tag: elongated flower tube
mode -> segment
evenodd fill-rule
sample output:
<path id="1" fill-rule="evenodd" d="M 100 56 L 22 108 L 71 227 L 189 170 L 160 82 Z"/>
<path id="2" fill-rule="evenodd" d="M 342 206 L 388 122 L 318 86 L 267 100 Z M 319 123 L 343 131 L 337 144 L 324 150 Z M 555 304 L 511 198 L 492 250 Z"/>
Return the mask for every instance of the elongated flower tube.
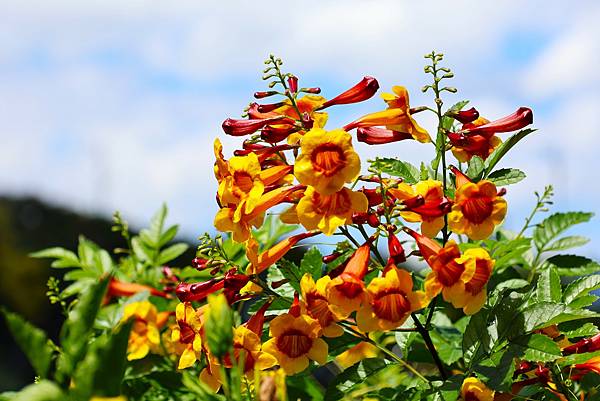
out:
<path id="1" fill-rule="evenodd" d="M 357 140 L 360 142 L 366 143 L 370 145 L 375 145 L 386 144 L 403 140 L 408 139 L 413 139 L 412 135 L 406 132 L 400 132 L 382 128 L 372 127 L 357 128 Z"/>
<path id="2" fill-rule="evenodd" d="M 177 286 L 175 291 L 178 298 L 181 302 L 201 301 L 205 299 L 208 295 L 224 288 L 224 278 L 219 279 L 211 279 L 207 281 L 199 283 L 181 283 Z"/>
<path id="3" fill-rule="evenodd" d="M 394 85 L 393 90 L 394 94 L 384 93 L 382 97 L 389 107 L 385 110 L 368 114 L 344 126 L 344 130 L 348 131 L 355 128 L 361 128 L 383 126 L 389 130 L 410 134 L 416 140 L 424 143 L 432 141 L 427 131 L 418 125 L 411 115 L 411 109 L 409 103 L 408 91 L 403 87 Z"/>
<path id="4" fill-rule="evenodd" d="M 324 103 L 320 108 L 321 109 L 336 105 L 356 103 L 369 99 L 376 93 L 379 88 L 379 82 L 374 78 L 366 75 L 362 80 L 351 88 Z"/>
<path id="5" fill-rule="evenodd" d="M 330 195 L 340 190 L 346 182 L 352 182 L 360 172 L 360 161 L 359 157 L 352 147 L 352 138 L 347 132 L 340 130 L 327 131 L 318 128 L 314 128 L 301 139 L 301 154 L 297 157 L 294 169 L 294 173 L 300 183 L 314 187 L 317 192 L 324 195 Z"/>
<path id="6" fill-rule="evenodd" d="M 451 111 L 446 114 L 463 124 L 471 123 L 479 118 L 479 112 L 472 106 L 469 110 Z"/>
<path id="7" fill-rule="evenodd" d="M 377 277 L 371 280 L 366 290 L 369 295 L 366 301 L 357 312 L 356 319 L 359 329 L 364 332 L 391 330 L 402 325 L 411 313 L 425 307 L 430 302 L 423 291 L 413 291 L 413 282 L 410 273 L 393 265 L 389 265 L 384 273 L 383 277 Z"/>
<path id="8" fill-rule="evenodd" d="M 488 238 L 493 232 L 496 226 L 502 222 L 507 212 L 507 203 L 501 196 L 504 192 L 498 191 L 495 185 L 491 181 L 485 180 L 474 183 L 457 169 L 452 166 L 451 169 L 456 177 L 456 187 L 455 202 L 448 216 L 449 229 L 460 234 L 466 234 L 470 239 L 479 240 Z"/>
<path id="9" fill-rule="evenodd" d="M 358 248 L 350 258 L 341 274 L 331 280 L 327 286 L 327 292 L 331 310 L 336 316 L 338 320 L 342 320 L 346 318 L 353 312 L 359 310 L 362 304 L 366 299 L 367 295 L 364 282 L 363 280 L 368 268 L 370 257 L 370 243 L 366 243 Z"/>
<path id="10" fill-rule="evenodd" d="M 130 283 L 124 282 L 114 278 L 111 278 L 106 295 L 107 299 L 118 296 L 124 296 L 128 297 L 136 294 L 141 292 L 148 291 L 151 295 L 159 297 L 168 298 L 172 297 L 170 295 L 164 292 L 149 286 L 144 285 L 135 283 Z"/>
<path id="11" fill-rule="evenodd" d="M 401 244 L 397 237 L 393 232 L 393 230 L 388 230 L 388 253 L 389 251 L 388 265 L 397 265 L 406 261 L 406 257 L 404 249 Z"/>
<path id="12" fill-rule="evenodd" d="M 512 114 L 502 118 L 486 124 L 461 130 L 460 132 L 466 135 L 480 135 L 489 136 L 497 133 L 512 132 L 523 128 L 533 123 L 533 113 L 531 109 L 526 107 L 521 107 Z"/>
<path id="13" fill-rule="evenodd" d="M 314 230 L 313 232 L 300 233 L 286 238 L 267 250 L 259 254 L 258 251 L 258 243 L 251 237 L 246 244 L 247 254 L 250 264 L 247 269 L 247 274 L 259 274 L 270 266 L 274 264 L 279 260 L 295 245 L 301 240 L 320 234 Z"/>
<path id="14" fill-rule="evenodd" d="M 592 352 L 600 350 L 600 333 L 591 337 L 583 339 L 569 346 L 565 347 L 562 351 L 564 355 L 568 355 L 576 353 L 583 353 Z"/>
<path id="15" fill-rule="evenodd" d="M 225 133 L 232 136 L 242 136 L 249 135 L 270 124 L 274 124 L 278 123 L 281 124 L 289 120 L 284 116 L 276 116 L 276 117 L 260 119 L 253 119 L 249 120 L 245 119 L 233 119 L 229 118 L 224 121 L 222 125 L 222 128 Z"/>

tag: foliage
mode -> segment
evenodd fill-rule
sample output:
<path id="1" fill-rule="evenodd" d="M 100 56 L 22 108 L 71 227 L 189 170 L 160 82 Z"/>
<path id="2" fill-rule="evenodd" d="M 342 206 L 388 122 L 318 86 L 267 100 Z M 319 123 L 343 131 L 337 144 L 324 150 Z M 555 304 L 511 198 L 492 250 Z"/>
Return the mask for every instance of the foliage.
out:
<path id="1" fill-rule="evenodd" d="M 53 278 L 48 282 L 48 298 L 61 306 L 66 317 L 56 345 L 43 332 L 14 313 L 2 310 L 7 324 L 39 377 L 20 392 L 0 394 L 0 400 L 170 400 L 359 399 L 402 400 L 488 400 L 495 399 L 592 400 L 599 395 L 600 343 L 597 314 L 590 308 L 600 287 L 597 262 L 572 252 L 589 241 L 568 231 L 593 219 L 590 212 L 559 212 L 540 218 L 552 204 L 552 186 L 535 195 L 537 200 L 521 231 L 511 232 L 501 227 L 509 206 L 504 194 L 527 177 L 519 168 L 501 166 L 505 156 L 532 133 L 533 112 L 526 107 L 490 123 L 464 100 L 445 108 L 445 97 L 458 91 L 445 84 L 454 74 L 441 64 L 443 55 L 431 52 L 425 71 L 432 79 L 422 90 L 433 94 L 432 106 L 410 107 L 406 88 L 395 86 L 392 94 L 383 94 L 386 108 L 360 117 L 339 129 L 325 131 L 328 109 L 370 99 L 380 87 L 375 79 L 367 76 L 350 89 L 328 100 L 314 87 L 299 87 L 297 76 L 282 71 L 282 60 L 270 55 L 263 74 L 269 90 L 255 93 L 257 99 L 280 97 L 275 103 L 250 104 L 243 119 L 227 119 L 223 124 L 224 133 L 245 139 L 228 159 L 219 140 L 215 144 L 218 211 L 214 225 L 222 234 L 201 236 L 195 258 L 186 266 L 171 265 L 188 247 L 174 241 L 179 227 L 166 225 L 167 209 L 163 204 L 148 226 L 135 236 L 119 213 L 115 213 L 113 231 L 121 236 L 126 246 L 111 253 L 82 236 L 76 253 L 57 246 L 34 253 L 31 257 L 52 259 L 51 267 L 65 273 L 63 281 Z M 429 144 L 433 161 L 416 166 L 399 158 L 378 157 L 363 165 L 353 146 L 353 139 L 376 147 L 406 140 Z M 418 113 L 432 113 L 439 124 L 431 134 L 417 123 Z"/>

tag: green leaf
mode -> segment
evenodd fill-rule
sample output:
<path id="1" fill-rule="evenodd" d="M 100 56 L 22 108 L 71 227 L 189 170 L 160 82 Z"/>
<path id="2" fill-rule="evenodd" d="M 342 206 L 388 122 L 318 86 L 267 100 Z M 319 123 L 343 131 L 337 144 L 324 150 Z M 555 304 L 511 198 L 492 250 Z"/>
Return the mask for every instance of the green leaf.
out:
<path id="1" fill-rule="evenodd" d="M 421 162 L 420 167 L 420 181 L 423 181 L 428 179 L 429 177 L 429 172 L 427 167 L 425 163 L 423 162 Z"/>
<path id="2" fill-rule="evenodd" d="M 584 319 L 599 316 L 595 313 L 587 310 L 576 309 L 563 304 L 547 302 L 540 302 L 526 307 L 520 314 L 523 318 L 524 324 L 524 332 L 528 332 L 555 324 L 573 320 Z M 565 290 L 564 296 L 567 296 L 567 290 Z"/>
<path id="3" fill-rule="evenodd" d="M 185 252 L 186 252 L 189 247 L 186 243 L 178 243 L 173 245 L 172 245 L 165 249 L 160 252 L 157 262 L 158 265 L 162 265 L 175 259 Z"/>
<path id="4" fill-rule="evenodd" d="M 324 400 L 328 401 L 339 400 L 343 399 L 347 397 L 352 397 L 352 391 L 361 385 L 361 383 L 388 366 L 383 358 L 368 358 L 352 366 L 336 376 L 334 380 L 329 385 L 325 394 Z"/>
<path id="5" fill-rule="evenodd" d="M 52 343 L 43 331 L 25 320 L 21 317 L 2 308 L 1 311 L 5 318 L 7 325 L 13 336 L 16 342 L 27 357 L 37 375 L 43 378 L 47 377 L 53 355 L 53 348 Z"/>
<path id="6" fill-rule="evenodd" d="M 82 294 L 77 303 L 70 312 L 60 332 L 61 345 L 64 351 L 59 358 L 58 363 L 58 375 L 63 382 L 67 380 L 83 357 L 86 351 L 88 343 L 88 339 L 105 293 L 107 288 L 110 277 L 106 277 L 99 282 L 89 287 L 87 291 Z"/>
<path id="7" fill-rule="evenodd" d="M 512 379 L 515 368 L 515 364 L 514 361 L 515 355 L 513 350 L 509 348 L 492 353 L 489 357 L 485 359 L 478 365 L 474 369 L 483 380 L 488 387 L 496 391 L 509 391 L 512 383 Z"/>
<path id="8" fill-rule="evenodd" d="M 562 357 L 562 353 L 560 347 L 550 338 L 544 335 L 538 334 L 530 334 L 532 335 L 522 336 L 509 340 L 514 351 L 520 358 L 527 361 L 546 362 L 550 362 Z"/>
<path id="9" fill-rule="evenodd" d="M 488 309 L 483 309 L 479 312 L 471 317 L 463 336 L 462 344 L 462 348 L 465 361 L 470 364 L 474 361 L 479 359 L 482 355 L 490 350 L 493 344 L 493 340 L 489 333 L 487 321 L 489 313 Z"/>
<path id="10" fill-rule="evenodd" d="M 371 168 L 393 176 L 403 178 L 406 183 L 411 184 L 417 183 L 420 178 L 420 170 L 408 162 L 404 162 L 393 158 L 377 158 L 373 161 L 371 161 Z"/>
<path id="11" fill-rule="evenodd" d="M 301 293 L 300 283 L 301 277 L 300 272 L 300 268 L 294 263 L 286 259 L 280 259 L 276 265 L 281 274 L 289 281 L 289 285 L 291 285 L 296 292 Z"/>
<path id="12" fill-rule="evenodd" d="M 600 351 L 594 351 L 596 352 L 583 353 L 568 355 L 563 358 L 558 362 L 561 367 L 569 366 L 570 365 L 583 363 L 587 362 L 590 358 L 600 357 Z"/>
<path id="13" fill-rule="evenodd" d="M 506 268 L 522 262 L 523 256 L 531 247 L 531 238 L 518 238 L 518 239 L 498 241 L 489 247 L 492 248 L 491 255 L 495 260 L 495 266 L 494 268 L 496 272 L 500 272 Z M 485 242 L 491 244 L 490 240 Z"/>
<path id="14" fill-rule="evenodd" d="M 577 298 L 572 302 L 568 305 L 571 307 L 576 309 L 585 308 L 592 305 L 593 304 L 599 299 L 599 297 L 595 295 L 584 295 Z"/>
<path id="15" fill-rule="evenodd" d="M 536 247 L 541 251 L 545 251 L 548 243 L 564 231 L 574 225 L 589 221 L 593 215 L 593 213 L 576 212 L 568 212 L 566 213 L 556 213 L 544 219 L 541 223 L 537 225 L 534 231 L 533 236 Z"/>
<path id="16" fill-rule="evenodd" d="M 547 251 L 556 251 L 569 249 L 582 246 L 586 244 L 590 241 L 588 238 L 581 236 L 569 236 L 558 239 L 549 245 L 544 249 Z"/>
<path id="17" fill-rule="evenodd" d="M 522 171 L 518 169 L 510 168 L 503 168 L 495 171 L 488 175 L 487 179 L 492 182 L 497 186 L 504 186 L 517 183 L 521 181 L 526 178 L 526 174 Z"/>
<path id="18" fill-rule="evenodd" d="M 289 376 L 286 378 L 287 392 L 288 399 L 293 400 L 309 399 L 313 401 L 319 401 L 323 400 L 323 394 L 324 390 L 313 375 L 305 374 L 298 374 L 300 375 Z"/>
<path id="19" fill-rule="evenodd" d="M 145 229 L 141 230 L 140 234 L 140 238 L 149 246 L 156 249 L 160 246 L 160 242 L 163 231 L 166 218 L 168 212 L 166 204 L 162 204 L 160 209 L 154 215 L 151 220 L 149 229 Z"/>
<path id="20" fill-rule="evenodd" d="M 562 276 L 578 276 L 597 273 L 600 269 L 600 264 L 586 257 L 574 255 L 561 255 L 554 255 L 545 261 L 555 267 L 558 273 Z"/>
<path id="21" fill-rule="evenodd" d="M 123 325 L 114 332 L 98 338 L 91 344 L 90 348 L 85 357 L 77 366 L 74 374 L 75 392 L 86 399 L 92 396 L 114 397 L 121 394 L 121 383 L 124 377 L 129 334 L 132 326 L 132 322 Z"/>
<path id="22" fill-rule="evenodd" d="M 321 277 L 323 264 L 322 259 L 322 255 L 317 247 L 311 247 L 303 256 L 300 266 L 301 275 L 302 277 L 305 273 L 309 273 L 315 281 Z"/>
<path id="23" fill-rule="evenodd" d="M 51 263 L 51 267 L 58 268 L 79 267 L 80 263 L 78 258 L 76 254 L 66 249 L 58 247 L 53 247 L 29 254 L 30 257 L 37 258 L 52 258 L 57 259 Z"/>
<path id="24" fill-rule="evenodd" d="M 541 302 L 543 301 L 554 302 L 560 302 L 562 298 L 562 292 L 560 278 L 555 268 L 546 268 L 540 275 L 538 279 L 536 291 L 537 295 L 537 300 Z"/>
<path id="25" fill-rule="evenodd" d="M 51 381 L 44 380 L 27 386 L 13 397 L 10 401 L 64 401 L 68 399 L 59 386 Z"/>
<path id="26" fill-rule="evenodd" d="M 502 158 L 512 147 L 526 136 L 535 131 L 535 129 L 524 129 L 513 135 L 507 140 L 498 146 L 491 155 L 487 158 L 485 163 L 486 173 L 484 174 L 484 178 L 491 173 L 491 172 L 496 165 Z"/>
<path id="27" fill-rule="evenodd" d="M 178 231 L 179 227 L 178 225 L 174 225 L 170 227 L 161 235 L 158 246 L 161 247 L 173 240 L 176 235 Z"/>
<path id="28" fill-rule="evenodd" d="M 566 304 L 569 304 L 579 297 L 587 295 L 591 291 L 600 288 L 600 275 L 592 275 L 577 279 L 569 284 L 565 289 L 563 299 Z"/>
<path id="29" fill-rule="evenodd" d="M 96 258 L 96 252 L 100 249 L 94 242 L 87 239 L 81 235 L 79 237 L 78 252 L 81 268 L 85 270 L 91 271 L 95 273 L 99 276 L 102 272 L 101 268 L 98 264 Z"/>
<path id="30" fill-rule="evenodd" d="M 484 170 L 484 163 L 482 159 L 478 156 L 473 156 L 469 162 L 466 174 L 471 179 L 476 182 L 479 181 Z"/>
<path id="31" fill-rule="evenodd" d="M 566 338 L 570 339 L 578 337 L 589 337 L 594 335 L 598 333 L 598 329 L 593 323 L 589 322 L 582 325 L 578 322 L 567 322 L 560 325 L 559 328 L 560 332 L 565 335 Z"/>

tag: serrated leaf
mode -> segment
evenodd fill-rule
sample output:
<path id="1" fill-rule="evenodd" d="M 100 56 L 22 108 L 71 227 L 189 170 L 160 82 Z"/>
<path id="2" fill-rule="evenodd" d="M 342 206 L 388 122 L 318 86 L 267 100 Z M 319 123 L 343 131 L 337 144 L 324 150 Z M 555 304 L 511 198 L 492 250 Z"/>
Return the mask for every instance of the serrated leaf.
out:
<path id="1" fill-rule="evenodd" d="M 566 304 L 569 304 L 579 297 L 587 295 L 591 291 L 600 288 L 600 275 L 592 275 L 577 279 L 569 284 L 565 289 L 563 299 Z"/>
<path id="2" fill-rule="evenodd" d="M 484 169 L 484 163 L 482 159 L 478 156 L 473 156 L 469 162 L 467 170 L 466 175 L 474 181 L 479 181 L 479 180 Z"/>
<path id="3" fill-rule="evenodd" d="M 511 346 L 515 351 L 515 354 L 519 356 L 522 360 L 541 362 L 550 362 L 562 357 L 562 353 L 560 347 L 550 338 L 544 335 L 538 334 L 533 334 L 525 336 L 521 336 L 510 340 Z"/>
<path id="4" fill-rule="evenodd" d="M 157 262 L 158 265 L 162 265 L 175 259 L 185 252 L 186 252 L 189 247 L 186 243 L 179 243 L 170 246 L 165 249 L 161 251 L 158 257 Z"/>
<path id="5" fill-rule="evenodd" d="M 66 249 L 58 247 L 53 247 L 29 254 L 30 257 L 37 258 L 52 258 L 57 259 L 52 262 L 51 266 L 55 268 L 79 267 L 80 262 L 76 254 Z"/>
<path id="6" fill-rule="evenodd" d="M 594 335 L 598 333 L 598 329 L 593 323 L 589 322 L 582 325 L 578 322 L 576 322 L 576 326 L 573 322 L 568 322 L 559 326 L 560 332 L 565 335 L 566 338 L 571 339 L 578 337 L 589 337 Z"/>
<path id="7" fill-rule="evenodd" d="M 540 250 L 545 251 L 548 244 L 561 233 L 574 225 L 589 221 L 593 215 L 593 213 L 578 212 L 568 212 L 566 213 L 556 213 L 544 219 L 541 223 L 537 225 L 534 231 L 533 236 L 536 247 Z"/>
<path id="8" fill-rule="evenodd" d="M 121 326 L 117 331 L 101 337 L 97 339 L 91 344 L 90 348 L 85 357 L 77 366 L 73 378 L 76 385 L 74 390 L 77 394 L 86 399 L 92 395 L 96 396 L 113 397 L 120 395 L 120 387 L 125 373 L 126 359 L 129 335 L 132 324 L 132 322 Z"/>
<path id="9" fill-rule="evenodd" d="M 322 259 L 322 255 L 317 247 L 311 247 L 303 256 L 300 266 L 301 276 L 308 272 L 316 282 L 321 276 L 323 264 Z"/>
<path id="10" fill-rule="evenodd" d="M 506 268 L 522 262 L 523 256 L 531 247 L 531 238 L 519 238 L 512 240 L 505 240 L 493 243 L 490 247 L 492 250 L 491 255 L 495 260 L 495 266 L 494 268 L 496 272 L 500 272 Z M 489 239 L 486 243 L 490 243 Z"/>
<path id="11" fill-rule="evenodd" d="M 149 229 L 145 229 L 141 230 L 140 235 L 141 239 L 149 246 L 153 248 L 158 248 L 163 231 L 166 218 L 168 212 L 166 204 L 163 203 L 158 211 L 154 215 L 151 220 Z"/>
<path id="12" fill-rule="evenodd" d="M 563 358 L 558 362 L 561 367 L 577 364 L 584 363 L 590 359 L 595 358 L 600 356 L 600 351 L 594 351 L 596 352 L 583 353 L 568 355 Z"/>
<path id="13" fill-rule="evenodd" d="M 277 262 L 277 266 L 279 271 L 289 282 L 289 284 L 296 292 L 301 293 L 300 283 L 301 277 L 300 272 L 300 268 L 294 263 L 286 259 L 282 259 Z"/>
<path id="14" fill-rule="evenodd" d="M 108 285 L 110 278 L 106 277 L 99 282 L 90 286 L 88 290 L 82 294 L 78 301 L 70 312 L 61 330 L 60 336 L 63 352 L 58 361 L 58 366 L 60 379 L 65 380 L 71 375 L 77 365 L 83 357 L 87 348 L 89 335 L 93 325 Z"/>
<path id="15" fill-rule="evenodd" d="M 490 156 L 486 159 L 485 166 L 486 172 L 484 177 L 490 174 L 496 165 L 502 158 L 512 147 L 526 136 L 537 130 L 534 129 L 524 129 L 511 136 L 510 138 L 498 146 Z"/>
<path id="16" fill-rule="evenodd" d="M 471 317 L 463 336 L 462 344 L 462 348 L 465 361 L 470 365 L 474 360 L 478 360 L 481 355 L 490 350 L 493 343 L 493 340 L 488 331 L 487 319 L 489 312 L 487 309 L 483 309 L 479 312 Z"/>
<path id="17" fill-rule="evenodd" d="M 525 333 L 555 324 L 573 320 L 584 319 L 598 316 L 596 313 L 586 310 L 575 309 L 563 304 L 547 302 L 541 302 L 527 306 L 520 314 L 523 318 L 524 323 L 523 328 Z"/>
<path id="18" fill-rule="evenodd" d="M 371 161 L 371 168 L 393 176 L 403 178 L 404 181 L 409 184 L 413 184 L 418 182 L 420 177 L 420 171 L 416 167 L 409 163 L 392 158 L 377 158 L 373 161 Z"/>
<path id="19" fill-rule="evenodd" d="M 573 255 L 554 255 L 546 260 L 546 262 L 555 267 L 557 272 L 562 276 L 579 276 L 596 273 L 600 270 L 600 264 L 583 256 Z"/>
<path id="20" fill-rule="evenodd" d="M 370 358 L 362 361 L 341 372 L 329 385 L 324 396 L 324 400 L 328 401 L 339 400 L 347 397 L 351 397 L 352 390 L 358 386 L 369 377 L 391 365 L 387 365 L 384 359 L 380 358 Z"/>
<path id="21" fill-rule="evenodd" d="M 0 310 L 4 316 L 6 323 L 16 342 L 27 357 L 37 375 L 43 378 L 47 378 L 54 351 L 50 341 L 44 331 L 31 324 L 18 315 L 2 308 Z"/>
<path id="22" fill-rule="evenodd" d="M 562 298 L 562 291 L 561 286 L 560 277 L 554 268 L 546 268 L 540 275 L 538 279 L 536 291 L 538 301 L 560 302 Z"/>
<path id="23" fill-rule="evenodd" d="M 599 298 L 598 296 L 589 294 L 591 295 L 584 295 L 577 298 L 568 305 L 571 307 L 577 309 L 581 308 L 585 308 L 594 304 Z"/>
<path id="24" fill-rule="evenodd" d="M 504 186 L 517 183 L 521 181 L 526 178 L 526 174 L 522 171 L 518 169 L 510 168 L 503 168 L 495 171 L 488 175 L 487 179 L 492 182 L 497 186 Z"/>
<path id="25" fill-rule="evenodd" d="M 514 360 L 515 356 L 514 350 L 510 348 L 495 352 L 479 364 L 474 369 L 483 380 L 488 387 L 496 391 L 508 391 L 512 383 L 512 379 L 515 368 Z"/>
<path id="26" fill-rule="evenodd" d="M 547 251 L 556 251 L 569 249 L 582 246 L 586 244 L 590 241 L 588 238 L 581 236 L 569 236 L 558 239 L 549 245 L 544 249 Z"/>

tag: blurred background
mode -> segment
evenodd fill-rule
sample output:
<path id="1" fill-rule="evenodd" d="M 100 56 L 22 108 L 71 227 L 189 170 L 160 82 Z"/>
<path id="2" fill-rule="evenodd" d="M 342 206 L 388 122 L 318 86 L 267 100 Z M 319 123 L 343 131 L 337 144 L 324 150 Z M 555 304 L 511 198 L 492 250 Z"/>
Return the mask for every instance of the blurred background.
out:
<path id="1" fill-rule="evenodd" d="M 369 75 L 378 78 L 383 92 L 400 83 L 410 89 L 412 106 L 432 103 L 431 95 L 419 92 L 429 79 L 423 72 L 424 54 L 434 50 L 446 53 L 445 64 L 453 69 L 458 93 L 445 98 L 447 105 L 466 98 L 490 121 L 511 113 L 519 106 L 531 106 L 538 132 L 526 138 L 502 163 L 502 167 L 516 167 L 526 172 L 529 178 L 509 188 L 506 228 L 519 229 L 535 202 L 534 192 L 551 183 L 555 186 L 555 211 L 600 211 L 597 200 L 600 194 L 598 117 L 600 113 L 600 4 L 596 1 L 413 2 L 393 0 L 304 1 L 286 4 L 281 2 L 203 1 L 154 2 L 146 1 L 0 1 L 0 302 L 55 335 L 60 316 L 43 295 L 49 271 L 47 262 L 27 259 L 28 252 L 53 245 L 74 248 L 79 232 L 109 249 L 122 245 L 110 228 L 110 214 L 118 209 L 135 229 L 143 226 L 164 200 L 170 207 L 169 222 L 181 224 L 181 239 L 193 244 L 200 233 L 213 230 L 214 193 L 212 141 L 223 135 L 219 125 L 226 117 L 239 117 L 254 91 L 266 89 L 261 80 L 263 61 L 271 52 L 284 59 L 284 69 L 300 77 L 300 86 L 321 86 L 324 97 L 332 97 Z M 0 390 L 19 388 L 32 379 L 29 369 L 0 322 Z M 357 144 L 363 160 L 376 155 L 396 156 L 414 162 L 432 159 L 432 147 L 413 142 L 372 148 Z M 381 109 L 382 101 L 376 97 L 362 104 L 330 109 L 330 129 L 339 126 L 367 112 Z M 579 231 L 593 240 L 580 253 L 599 259 L 600 229 L 597 218 Z M 224 137 L 225 156 L 229 158 L 238 141 Z M 433 131 L 431 117 L 418 115 L 419 122 Z"/>

